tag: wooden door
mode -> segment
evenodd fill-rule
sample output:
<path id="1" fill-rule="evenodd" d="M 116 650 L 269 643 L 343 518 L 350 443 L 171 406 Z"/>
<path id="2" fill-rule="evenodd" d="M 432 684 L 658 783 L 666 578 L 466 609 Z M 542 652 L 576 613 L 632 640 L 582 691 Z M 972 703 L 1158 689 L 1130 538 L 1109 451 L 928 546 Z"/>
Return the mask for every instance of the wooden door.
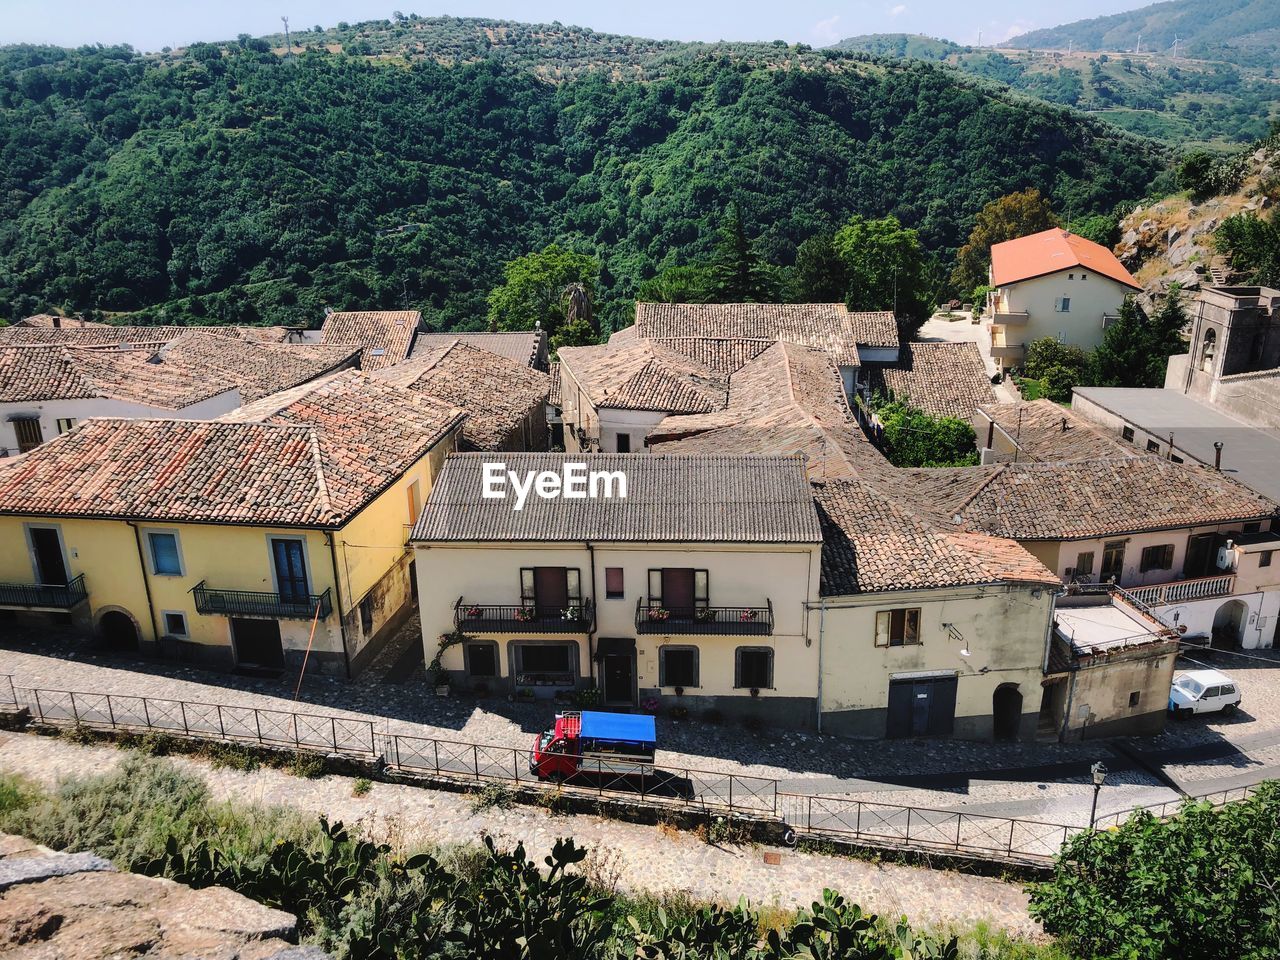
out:
<path id="1" fill-rule="evenodd" d="M 50 585 L 66 585 L 69 579 L 64 557 L 59 531 L 53 528 L 41 527 L 33 527 L 29 530 L 35 561 L 37 579 L 39 583 Z"/>
<path id="2" fill-rule="evenodd" d="M 535 567 L 534 574 L 535 594 L 537 609 L 540 616 L 559 616 L 569 605 L 568 575 L 565 567 Z"/>
<path id="3" fill-rule="evenodd" d="M 662 605 L 676 617 L 692 617 L 695 605 L 694 572 L 693 568 L 662 568 Z"/>

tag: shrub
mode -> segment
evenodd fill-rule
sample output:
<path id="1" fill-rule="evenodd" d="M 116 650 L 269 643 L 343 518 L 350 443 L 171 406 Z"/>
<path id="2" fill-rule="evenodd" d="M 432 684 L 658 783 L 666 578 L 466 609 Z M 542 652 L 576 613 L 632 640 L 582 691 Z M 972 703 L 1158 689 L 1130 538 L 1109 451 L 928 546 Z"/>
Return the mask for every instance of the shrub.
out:
<path id="1" fill-rule="evenodd" d="M 297 752 L 289 765 L 288 770 L 294 776 L 309 779 L 318 779 L 326 776 L 327 768 L 324 759 L 314 754 Z"/>
<path id="2" fill-rule="evenodd" d="M 492 809 L 506 809 L 513 805 L 514 797 L 511 791 L 504 785 L 500 783 L 489 783 L 473 795 L 470 806 L 473 813 L 477 813 Z"/>
<path id="3" fill-rule="evenodd" d="M 875 405 L 876 414 L 883 425 L 883 441 L 887 458 L 897 467 L 941 467 L 975 465 L 978 460 L 974 430 L 969 423 L 953 417 L 935 417 L 904 402 L 879 400 Z"/>
<path id="4" fill-rule="evenodd" d="M 1051 932 L 1083 956 L 1125 957 L 1140 960 L 1175 957 L 1185 960 L 1274 957 L 1280 938 L 1280 901 L 1273 882 L 1280 873 L 1280 839 L 1275 828 L 1280 816 L 1280 783 L 1265 783 L 1250 799 L 1214 810 L 1208 803 L 1188 802 L 1176 816 L 1164 822 L 1142 811 L 1112 830 L 1075 835 L 1060 854 L 1052 880 L 1030 886 L 1031 912 Z"/>
<path id="5" fill-rule="evenodd" d="M 355 797 L 363 797 L 370 793 L 372 789 L 372 782 L 366 778 L 357 778 L 352 785 L 352 795 Z"/>
<path id="6" fill-rule="evenodd" d="M 257 754 L 240 744 L 215 742 L 202 749 L 199 754 L 214 766 L 220 768 L 228 768 L 246 772 L 251 772 L 259 768 L 261 761 Z"/>

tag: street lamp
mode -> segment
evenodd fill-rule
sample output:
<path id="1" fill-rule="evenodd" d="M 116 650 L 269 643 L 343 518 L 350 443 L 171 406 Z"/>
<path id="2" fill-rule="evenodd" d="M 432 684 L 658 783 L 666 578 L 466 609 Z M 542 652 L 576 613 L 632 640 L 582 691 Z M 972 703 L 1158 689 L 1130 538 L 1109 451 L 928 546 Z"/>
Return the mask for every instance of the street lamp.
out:
<path id="1" fill-rule="evenodd" d="M 1094 790 L 1091 809 L 1090 822 L 1090 830 L 1095 829 L 1098 797 L 1108 771 L 1104 764 L 1100 761 L 1093 763 L 1090 769 L 1094 786 Z"/>

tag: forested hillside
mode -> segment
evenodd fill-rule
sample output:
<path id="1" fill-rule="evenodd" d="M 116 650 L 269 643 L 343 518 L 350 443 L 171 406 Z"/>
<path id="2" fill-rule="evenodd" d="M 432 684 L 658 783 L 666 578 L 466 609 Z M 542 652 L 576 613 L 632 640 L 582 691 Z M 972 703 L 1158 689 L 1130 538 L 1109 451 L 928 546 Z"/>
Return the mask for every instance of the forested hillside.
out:
<path id="1" fill-rule="evenodd" d="M 1270 121 L 1280 116 L 1280 65 L 1269 59 L 1264 66 L 1243 66 L 1221 60 L 1175 59 L 1144 41 L 1141 53 L 1095 52 L 1077 43 L 1074 49 L 1040 49 L 976 48 L 911 34 L 881 34 L 848 38 L 835 45 L 834 49 L 945 63 L 971 75 L 987 78 L 1039 99 L 1082 109 L 1130 132 L 1161 139 L 1182 150 L 1192 145 L 1211 145 L 1221 148 L 1254 141 L 1268 134 Z M 1136 45 L 1136 37 L 1127 46 L 1131 52 Z"/>
<path id="2" fill-rule="evenodd" d="M 1033 31 L 1010 39 L 1003 46 L 1020 49 L 1065 49 L 1070 43 L 1076 49 L 1099 51 L 1126 51 L 1134 49 L 1141 35 L 1143 50 L 1164 53 L 1171 52 L 1176 37 L 1179 41 L 1179 52 L 1183 57 L 1222 60 L 1265 67 L 1274 66 L 1280 57 L 1280 4 L 1273 0 L 1172 0 L 1117 14 L 1073 22 L 1057 27 Z"/>
<path id="3" fill-rule="evenodd" d="M 785 265 L 803 239 L 858 215 L 897 215 L 937 257 L 949 259 L 985 202 L 1016 189 L 1036 185 L 1060 208 L 1081 216 L 1141 197 L 1169 160 L 1154 143 L 1124 136 L 1070 111 L 1046 106 L 932 66 L 763 46 L 681 54 L 645 81 L 619 80 L 607 69 L 555 84 L 492 57 L 449 67 L 428 56 L 351 55 L 319 48 L 290 57 L 248 37 L 229 45 L 200 44 L 180 53 L 145 58 L 125 49 L 0 49 L 0 316 L 19 316 L 44 308 L 95 309 L 120 318 L 318 324 L 324 307 L 418 307 L 438 327 L 478 326 L 505 261 L 554 241 L 599 258 L 605 319 L 616 316 L 638 283 L 664 268 L 704 256 L 727 206 L 736 202 L 764 257 Z"/>

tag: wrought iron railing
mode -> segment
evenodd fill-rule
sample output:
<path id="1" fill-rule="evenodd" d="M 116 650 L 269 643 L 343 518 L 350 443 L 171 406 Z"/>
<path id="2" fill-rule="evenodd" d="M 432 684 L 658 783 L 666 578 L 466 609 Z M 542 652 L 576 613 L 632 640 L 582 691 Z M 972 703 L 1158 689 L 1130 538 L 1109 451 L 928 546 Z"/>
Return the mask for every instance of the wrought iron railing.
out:
<path id="1" fill-rule="evenodd" d="M 769 599 L 762 606 L 748 607 L 716 607 L 706 606 L 684 607 L 666 607 L 656 603 L 647 603 L 642 599 L 637 602 L 635 626 L 638 633 L 647 634 L 682 635 L 731 635 L 764 636 L 772 635 L 774 626 L 773 608 Z"/>
<path id="2" fill-rule="evenodd" d="M 532 603 L 511 605 L 479 603 L 459 598 L 454 606 L 454 626 L 468 633 L 519 632 L 550 633 L 586 633 L 591 630 L 594 614 L 593 601 L 589 598 L 562 607 L 550 608 Z"/>
<path id="3" fill-rule="evenodd" d="M 65 584 L 40 584 L 0 583 L 0 607 L 47 608 L 62 610 L 68 610 L 89 599 L 85 581 L 85 575 L 81 574 Z"/>
<path id="4" fill-rule="evenodd" d="M 372 720 L 130 695 L 47 690 L 14 686 L 11 677 L 0 675 L 0 705 L 27 706 L 34 721 L 54 725 L 76 724 L 94 729 L 159 732 L 196 739 L 238 742 L 352 757 L 404 775 L 469 783 L 505 782 L 527 789 L 543 789 L 652 807 L 729 814 L 793 829 L 796 833 L 900 850 L 945 853 L 1044 866 L 1050 863 L 1066 841 L 1088 827 L 780 790 L 780 782 L 770 778 L 614 759 L 608 772 L 581 772 L 555 783 L 544 782 L 531 767 L 530 749 L 397 734 L 378 735 Z M 1194 799 L 1220 805 L 1249 798 L 1256 788 L 1246 787 Z M 1144 808 L 1159 818 L 1177 814 L 1184 800 Z M 1099 829 L 1118 824 L 1135 812 L 1128 809 L 1097 818 Z"/>
<path id="5" fill-rule="evenodd" d="M 319 619 L 327 619 L 332 613 L 331 591 L 327 589 L 321 595 L 309 595 L 304 598 L 290 598 L 275 592 L 258 592 L 235 590 L 221 590 L 209 588 L 206 581 L 202 581 L 191 589 L 198 613 L 206 615 L 251 617 L 257 618 L 310 620 L 315 617 L 319 607 Z"/>

